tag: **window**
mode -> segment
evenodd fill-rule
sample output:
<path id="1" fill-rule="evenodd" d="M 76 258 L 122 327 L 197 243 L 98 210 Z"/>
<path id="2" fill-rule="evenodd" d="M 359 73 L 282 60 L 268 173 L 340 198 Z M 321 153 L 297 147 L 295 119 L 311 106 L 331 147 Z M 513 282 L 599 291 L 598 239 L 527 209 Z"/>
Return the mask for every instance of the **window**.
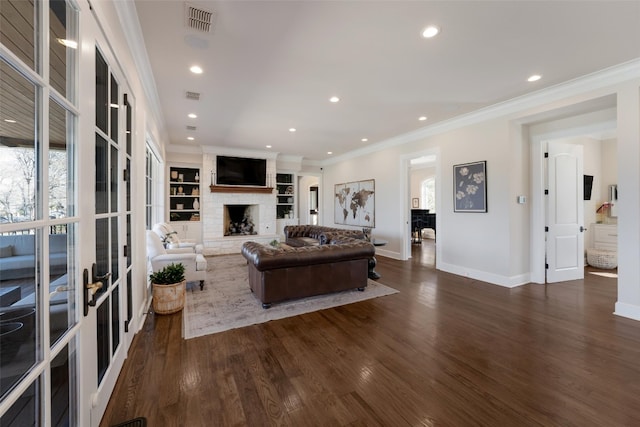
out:
<path id="1" fill-rule="evenodd" d="M 160 167 L 160 163 L 158 158 L 148 144 L 146 148 L 145 194 L 145 206 L 146 228 L 150 230 L 160 217 L 162 210 L 161 198 L 159 197 L 160 189 L 158 186 L 162 182 L 159 175 Z"/>
<path id="2" fill-rule="evenodd" d="M 435 177 L 430 177 L 421 182 L 421 209 L 428 209 L 431 213 L 435 212 Z"/>

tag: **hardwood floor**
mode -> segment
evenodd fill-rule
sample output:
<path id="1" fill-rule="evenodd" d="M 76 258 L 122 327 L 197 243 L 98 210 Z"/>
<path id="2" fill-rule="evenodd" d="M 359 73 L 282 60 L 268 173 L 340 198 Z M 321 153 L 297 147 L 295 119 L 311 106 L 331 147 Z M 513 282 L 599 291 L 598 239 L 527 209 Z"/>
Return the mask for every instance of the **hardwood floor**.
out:
<path id="1" fill-rule="evenodd" d="M 616 279 L 599 275 L 597 270 L 586 269 L 585 280 L 551 285 L 528 285 L 509 289 L 433 270 L 433 243 L 414 246 L 414 257 L 407 263 L 377 256 L 380 282 L 398 289 L 400 293 L 323 311 L 184 341 L 181 337 L 181 314 L 162 316 L 149 315 L 142 331 L 136 337 L 101 425 L 107 426 L 140 416 L 146 416 L 150 426 L 316 426 L 635 426 L 640 425 L 640 323 L 612 315 L 616 294 Z"/>

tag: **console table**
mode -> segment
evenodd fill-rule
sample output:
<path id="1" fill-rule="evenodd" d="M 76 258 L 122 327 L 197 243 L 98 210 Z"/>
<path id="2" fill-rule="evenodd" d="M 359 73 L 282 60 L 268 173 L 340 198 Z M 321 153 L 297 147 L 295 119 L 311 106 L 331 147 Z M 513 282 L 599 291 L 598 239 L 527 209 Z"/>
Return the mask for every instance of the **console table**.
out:
<path id="1" fill-rule="evenodd" d="M 377 262 L 375 255 L 369 259 L 368 268 L 368 278 L 375 280 L 380 279 L 381 275 L 375 271 L 375 266 L 376 268 Z M 389 242 L 381 239 L 374 239 L 370 241 L 376 247 L 380 246 L 384 246 Z"/>

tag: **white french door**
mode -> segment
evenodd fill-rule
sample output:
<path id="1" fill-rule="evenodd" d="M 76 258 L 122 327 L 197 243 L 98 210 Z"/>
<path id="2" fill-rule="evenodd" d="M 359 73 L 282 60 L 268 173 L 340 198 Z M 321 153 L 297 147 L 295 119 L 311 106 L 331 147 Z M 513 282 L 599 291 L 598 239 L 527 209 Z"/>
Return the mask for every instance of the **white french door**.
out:
<path id="1" fill-rule="evenodd" d="M 547 177 L 548 181 L 547 212 L 546 255 L 548 267 L 547 271 L 547 283 L 581 279 L 584 278 L 584 251 L 583 176 L 583 147 L 579 145 L 553 142 L 548 144 Z"/>
<path id="2" fill-rule="evenodd" d="M 102 34 L 95 34 L 96 44 L 93 50 L 93 60 L 89 62 L 93 77 L 85 82 L 87 88 L 95 97 L 94 113 L 91 127 L 86 122 L 83 135 L 87 143 L 81 153 L 82 196 L 86 195 L 88 203 L 83 204 L 83 217 L 88 220 L 82 223 L 82 230 L 87 239 L 83 239 L 83 280 L 85 289 L 83 304 L 80 351 L 82 378 L 81 414 L 87 426 L 98 426 L 124 361 L 134 333 L 128 326 L 132 316 L 132 285 L 131 240 L 132 230 L 131 197 L 132 100 L 127 91 L 113 55 L 107 48 L 108 44 L 102 39 Z"/>

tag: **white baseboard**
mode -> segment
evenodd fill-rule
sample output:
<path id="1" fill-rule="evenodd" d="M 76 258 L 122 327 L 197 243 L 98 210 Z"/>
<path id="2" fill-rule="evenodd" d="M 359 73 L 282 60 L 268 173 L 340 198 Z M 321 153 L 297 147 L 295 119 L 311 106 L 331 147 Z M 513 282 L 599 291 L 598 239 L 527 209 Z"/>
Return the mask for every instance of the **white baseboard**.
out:
<path id="1" fill-rule="evenodd" d="M 616 301 L 614 314 L 620 316 L 628 318 L 634 320 L 640 321 L 640 306 L 636 305 L 629 304 L 625 303 L 617 302 Z"/>
<path id="2" fill-rule="evenodd" d="M 447 272 L 461 276 L 483 281 L 492 284 L 509 288 L 512 288 L 530 283 L 530 275 L 529 273 L 508 277 L 473 269 L 445 263 L 439 262 L 437 266 L 439 270 Z"/>

